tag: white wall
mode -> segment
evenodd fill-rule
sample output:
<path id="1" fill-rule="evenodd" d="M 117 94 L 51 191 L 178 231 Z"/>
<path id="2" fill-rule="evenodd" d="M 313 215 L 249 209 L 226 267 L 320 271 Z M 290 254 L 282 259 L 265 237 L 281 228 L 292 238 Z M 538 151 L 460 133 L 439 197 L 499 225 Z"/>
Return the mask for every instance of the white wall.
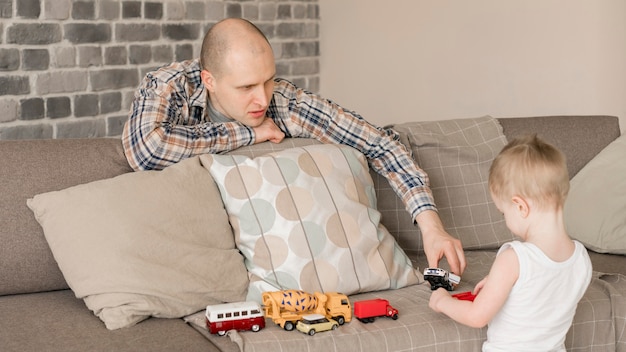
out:
<path id="1" fill-rule="evenodd" d="M 321 19 L 321 94 L 362 115 L 370 121 L 380 125 L 396 122 L 490 115 L 496 117 L 563 114 L 603 114 L 619 116 L 622 130 L 626 129 L 626 0 L 405 0 L 377 1 L 349 0 L 319 0 Z"/>

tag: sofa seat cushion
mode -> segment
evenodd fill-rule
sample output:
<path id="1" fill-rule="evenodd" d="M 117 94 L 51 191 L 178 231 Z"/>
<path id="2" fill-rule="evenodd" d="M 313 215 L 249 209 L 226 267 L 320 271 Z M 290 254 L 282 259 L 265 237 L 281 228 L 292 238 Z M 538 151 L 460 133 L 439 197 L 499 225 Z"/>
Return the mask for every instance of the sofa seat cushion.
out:
<path id="1" fill-rule="evenodd" d="M 248 351 L 261 352 L 310 350 L 315 351 L 370 351 L 374 352 L 397 351 L 480 351 L 483 342 L 486 338 L 486 328 L 476 329 L 457 323 L 443 314 L 436 313 L 428 307 L 431 291 L 427 283 L 399 289 L 359 294 L 350 296 L 351 304 L 359 300 L 379 298 L 387 299 L 393 307 L 399 310 L 399 316 L 397 320 L 379 316 L 373 323 L 364 324 L 355 319 L 333 331 L 320 333 L 312 337 L 296 331 L 285 331 L 268 319 L 265 328 L 259 332 L 229 332 L 228 338 L 209 334 L 204 324 L 203 312 L 186 317 L 187 321 L 217 346 L 226 351 Z M 623 333 L 626 323 L 626 277 L 622 275 L 595 273 L 590 286 L 578 305 L 574 321 L 566 337 L 567 351 L 616 350 L 616 345 L 626 345 L 626 337 Z M 470 291 L 489 271 L 495 256 L 495 251 L 481 251 L 466 251 L 468 268 L 455 292 Z M 426 266 L 426 258 L 422 255 L 417 258 L 418 265 Z"/>
<path id="2" fill-rule="evenodd" d="M 110 330 L 130 326 L 150 316 L 171 318 L 180 317 L 201 310 L 209 304 L 242 300 L 245 296 L 248 280 L 243 258 L 235 247 L 232 231 L 217 188 L 210 175 L 195 156 L 160 171 L 141 171 L 37 195 L 27 201 L 43 229 L 46 239 L 70 287 L 105 323 Z"/>
<path id="3" fill-rule="evenodd" d="M 3 351 L 53 351 L 76 352 L 90 351 L 94 352 L 119 351 L 219 351 L 214 345 L 199 334 L 180 319 L 150 319 L 132 328 L 113 331 L 107 330 L 99 319 L 86 309 L 83 301 L 75 298 L 73 292 L 69 290 L 5 296 L 0 297 L 0 345 Z"/>

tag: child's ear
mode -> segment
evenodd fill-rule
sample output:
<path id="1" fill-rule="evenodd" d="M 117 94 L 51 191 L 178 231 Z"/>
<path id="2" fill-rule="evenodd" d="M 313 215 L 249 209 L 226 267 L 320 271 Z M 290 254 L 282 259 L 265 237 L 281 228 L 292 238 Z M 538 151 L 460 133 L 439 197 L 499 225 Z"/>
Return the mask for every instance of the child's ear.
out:
<path id="1" fill-rule="evenodd" d="M 519 196 L 513 196 L 512 198 L 512 202 L 513 202 L 517 210 L 522 218 L 526 218 L 529 214 L 530 210 L 530 207 L 527 201 L 523 198 Z"/>

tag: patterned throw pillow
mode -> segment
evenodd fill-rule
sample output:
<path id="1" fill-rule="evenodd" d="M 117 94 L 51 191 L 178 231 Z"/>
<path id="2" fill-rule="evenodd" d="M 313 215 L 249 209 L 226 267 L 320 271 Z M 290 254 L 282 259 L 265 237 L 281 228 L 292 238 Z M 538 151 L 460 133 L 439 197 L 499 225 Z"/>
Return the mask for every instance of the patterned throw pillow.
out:
<path id="1" fill-rule="evenodd" d="M 401 287 L 421 282 L 419 273 L 388 231 L 379 223 L 380 214 L 376 209 L 376 197 L 366 161 L 362 154 L 350 147 L 335 145 L 311 145 L 285 150 L 254 158 L 238 155 L 201 155 L 203 165 L 210 171 L 219 188 L 234 231 L 237 246 L 244 256 L 251 281 L 247 299 L 260 301 L 261 292 L 285 289 L 300 289 L 310 292 L 340 292 L 348 294 Z"/>

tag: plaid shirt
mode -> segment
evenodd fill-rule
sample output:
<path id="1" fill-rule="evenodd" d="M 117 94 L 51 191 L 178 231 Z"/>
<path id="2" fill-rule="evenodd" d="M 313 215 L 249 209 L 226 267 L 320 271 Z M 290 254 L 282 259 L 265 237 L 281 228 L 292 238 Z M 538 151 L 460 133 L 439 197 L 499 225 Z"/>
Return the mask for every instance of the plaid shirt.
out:
<path id="1" fill-rule="evenodd" d="M 207 109 L 208 92 L 201 82 L 199 60 L 191 60 L 172 64 L 147 74 L 136 92 L 129 119 L 125 125 L 122 138 L 125 153 L 131 167 L 137 170 L 161 169 L 180 160 L 204 153 L 223 153 L 255 142 L 254 130 L 238 122 L 211 122 Z M 415 163 L 406 147 L 400 142 L 396 132 L 374 126 L 355 113 L 347 110 L 331 101 L 305 91 L 282 79 L 276 79 L 273 97 L 268 109 L 267 114 L 284 133 L 286 137 L 314 138 L 324 143 L 335 143 L 348 145 L 362 151 L 373 169 L 387 178 L 395 191 L 403 200 L 413 219 L 423 210 L 436 210 L 426 174 Z"/>

